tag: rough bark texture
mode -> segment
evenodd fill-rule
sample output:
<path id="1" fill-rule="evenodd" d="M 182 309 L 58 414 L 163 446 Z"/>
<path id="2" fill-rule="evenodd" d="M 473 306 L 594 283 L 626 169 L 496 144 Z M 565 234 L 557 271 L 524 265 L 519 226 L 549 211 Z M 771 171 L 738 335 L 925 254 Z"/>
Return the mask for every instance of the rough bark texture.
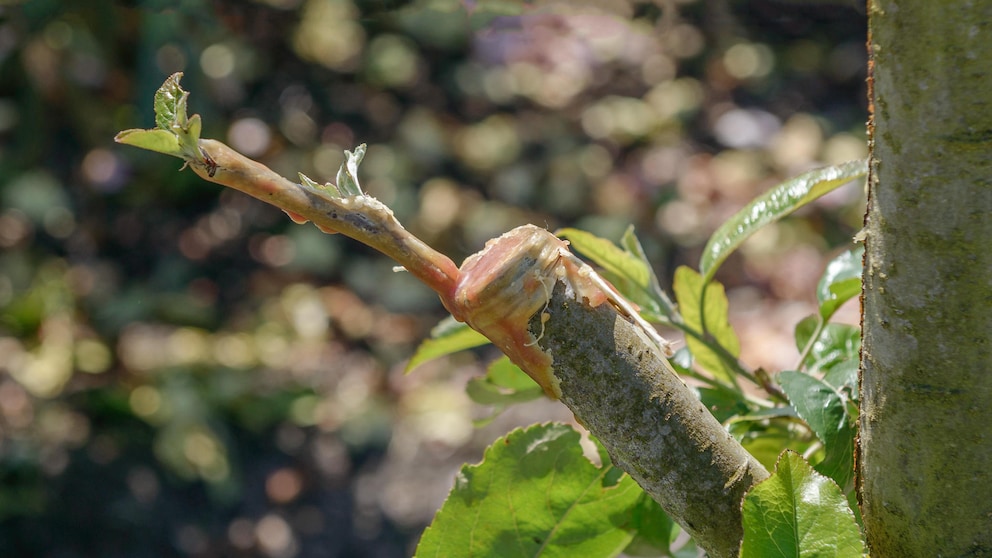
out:
<path id="1" fill-rule="evenodd" d="M 992 40 L 992 2 L 934 2 L 930 0 L 873 0 L 870 4 L 870 45 L 874 67 L 872 172 L 866 228 L 859 462 L 859 498 L 872 557 L 992 556 L 992 341 Z"/>
<path id="2" fill-rule="evenodd" d="M 741 501 L 746 490 L 770 475 L 721 425 L 686 385 L 663 365 L 660 349 L 635 325 L 622 316 L 608 303 L 594 308 L 569 296 L 559 281 L 545 312 L 549 316 L 542 326 L 540 312 L 530 321 L 530 330 L 537 338 L 541 349 L 552 354 L 554 375 L 560 380 L 561 399 L 606 447 L 615 463 L 632 477 L 715 558 L 737 556 L 742 535 Z"/>

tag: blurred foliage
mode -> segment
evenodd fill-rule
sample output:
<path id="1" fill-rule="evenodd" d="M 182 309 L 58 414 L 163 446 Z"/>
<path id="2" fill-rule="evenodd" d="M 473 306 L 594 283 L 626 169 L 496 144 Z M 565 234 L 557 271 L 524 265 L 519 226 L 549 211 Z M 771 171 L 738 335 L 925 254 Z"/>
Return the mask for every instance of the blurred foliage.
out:
<path id="1" fill-rule="evenodd" d="M 705 239 L 728 215 L 769 186 L 814 166 L 863 156 L 865 17 L 848 3 L 777 1 L 542 2 L 426 0 L 147 0 L 143 2 L 31 0 L 0 3 L 0 554 L 7 556 L 398 556 L 408 554 L 463 461 L 477 459 L 493 432 L 473 432 L 472 419 L 482 415 L 463 392 L 467 377 L 479 374 L 488 353 L 450 359 L 403 377 L 404 361 L 444 312 L 428 290 L 358 245 L 291 223 L 280 211 L 198 180 L 172 159 L 112 144 L 117 130 L 152 126 L 151 97 L 166 75 L 183 70 L 193 112 L 203 115 L 205 137 L 217 137 L 286 175 L 333 179 L 344 150 L 367 141 L 363 183 L 419 236 L 458 261 L 486 240 L 524 222 L 581 228 L 615 240 L 633 223 L 666 291 L 676 264 L 697 261 Z M 762 232 L 727 261 L 718 276 L 734 300 L 812 300 L 824 264 L 861 224 L 860 192 L 847 188 Z M 743 332 L 742 359 L 775 354 L 781 347 Z"/>

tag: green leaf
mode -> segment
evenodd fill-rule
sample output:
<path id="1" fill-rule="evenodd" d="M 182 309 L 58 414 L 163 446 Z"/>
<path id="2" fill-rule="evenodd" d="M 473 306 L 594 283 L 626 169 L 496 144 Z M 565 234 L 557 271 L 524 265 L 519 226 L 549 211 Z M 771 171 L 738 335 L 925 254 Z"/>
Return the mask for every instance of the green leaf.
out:
<path id="1" fill-rule="evenodd" d="M 825 324 L 817 337 L 809 354 L 804 362 L 810 373 L 825 372 L 843 362 L 858 359 L 860 344 L 860 328 L 845 324 L 830 323 Z M 801 352 L 806 346 L 812 335 L 816 333 L 816 328 L 821 318 L 817 315 L 811 315 L 799 322 L 796 327 L 796 344 Z"/>
<path id="2" fill-rule="evenodd" d="M 728 425 L 750 422 L 761 421 L 778 418 L 796 417 L 798 415 L 793 408 L 786 406 L 781 407 L 763 408 L 755 411 L 735 416 L 726 421 Z"/>
<path id="3" fill-rule="evenodd" d="M 830 262 L 819 282 L 816 290 L 820 315 L 824 321 L 828 320 L 840 306 L 853 297 L 860 295 L 861 289 L 862 258 L 864 254 L 864 247 L 860 247 L 843 253 Z"/>
<path id="4" fill-rule="evenodd" d="M 787 450 L 780 456 L 773 475 L 750 490 L 743 502 L 743 518 L 744 536 L 739 558 L 849 558 L 866 556 L 866 552 L 857 523 L 844 495 L 833 481 L 816 473 L 798 454 Z"/>
<path id="5" fill-rule="evenodd" d="M 183 73 L 177 72 L 168 77 L 163 84 L 155 93 L 153 105 L 155 113 L 156 127 L 163 130 L 171 130 L 174 126 L 185 127 L 187 122 L 187 107 L 188 93 L 181 88 L 180 83 Z"/>
<path id="6" fill-rule="evenodd" d="M 799 438 L 795 426 L 784 420 L 771 419 L 763 422 L 749 421 L 738 422 L 728 424 L 728 430 L 734 437 L 738 439 L 744 448 L 769 470 L 773 469 L 783 450 L 790 449 L 802 452 L 807 450 L 812 444 L 808 439 L 804 440 Z"/>
<path id="7" fill-rule="evenodd" d="M 202 128 L 201 118 L 199 114 L 195 114 L 189 118 L 187 125 L 183 131 L 188 135 L 187 140 L 193 145 L 198 145 Z"/>
<path id="8" fill-rule="evenodd" d="M 838 363 L 832 366 L 824 373 L 823 378 L 825 382 L 843 393 L 849 394 L 849 397 L 856 400 L 858 396 L 858 383 L 859 359 L 852 358 Z"/>
<path id="9" fill-rule="evenodd" d="M 620 241 L 620 245 L 628 253 L 636 257 L 647 268 L 651 283 L 647 286 L 638 285 L 646 290 L 651 299 L 657 303 L 665 317 L 670 319 L 675 312 L 675 305 L 661 288 L 660 284 L 651 264 L 647 257 L 641 244 L 634 231 L 634 225 L 629 225 Z"/>
<path id="10" fill-rule="evenodd" d="M 520 391 L 532 389 L 540 389 L 539 385 L 521 369 L 510 361 L 509 357 L 503 356 L 492 363 L 487 370 L 487 379 L 496 386 L 512 390 Z"/>
<path id="11" fill-rule="evenodd" d="M 724 260 L 758 229 L 781 218 L 842 185 L 867 173 L 866 161 L 860 160 L 810 171 L 786 181 L 757 198 L 719 227 L 711 237 L 705 248 L 700 261 L 699 268 L 706 282 L 710 280 Z"/>
<path id="12" fill-rule="evenodd" d="M 417 557 L 490 557 L 497 558 L 571 556 L 596 557 L 616 556 L 632 539 L 632 510 L 643 492 L 628 475 L 611 475 L 613 467 L 597 467 L 585 458 L 579 444 L 580 434 L 568 425 L 545 424 L 514 431 L 488 447 L 480 465 L 467 465 L 462 468 L 446 501 L 422 536 L 416 552 Z"/>
<path id="13" fill-rule="evenodd" d="M 797 323 L 794 330 L 794 335 L 796 346 L 799 351 L 803 351 L 821 323 L 820 318 L 814 314 L 804 318 Z"/>
<path id="14" fill-rule="evenodd" d="M 182 151 L 180 147 L 178 137 L 170 131 L 159 129 L 144 130 L 142 129 L 130 129 L 118 133 L 115 137 L 116 142 L 164 154 L 178 157 L 182 157 Z"/>
<path id="15" fill-rule="evenodd" d="M 336 176 L 336 185 L 342 196 L 359 196 L 363 195 L 358 178 L 358 167 L 364 158 L 367 150 L 366 144 L 361 144 L 355 148 L 354 152 L 345 150 L 345 160 L 340 167 Z"/>
<path id="16" fill-rule="evenodd" d="M 545 394 L 536 382 L 504 356 L 496 360 L 489 366 L 486 376 L 478 378 L 471 378 L 466 387 L 466 392 L 473 401 L 485 405 L 508 405 L 530 401 L 541 397 Z"/>
<path id="17" fill-rule="evenodd" d="M 717 282 L 704 283 L 702 276 L 686 266 L 680 266 L 675 273 L 673 288 L 683 321 L 691 329 L 701 332 L 720 345 L 735 359 L 740 353 L 739 341 L 729 322 L 729 304 L 722 285 Z M 736 383 L 733 366 L 718 353 L 694 337 L 686 335 L 686 346 L 692 354 L 696 363 L 713 374 L 716 378 Z M 705 299 L 702 297 L 705 287 Z"/>
<path id="18" fill-rule="evenodd" d="M 623 296 L 638 306 L 641 313 L 646 319 L 653 321 L 669 320 L 674 312 L 673 304 L 660 288 L 658 281 L 631 226 L 627 230 L 621 241 L 622 248 L 607 240 L 582 230 L 571 228 L 559 229 L 555 235 L 568 240 L 572 248 L 586 257 L 602 270 L 603 276 L 614 285 Z"/>
<path id="19" fill-rule="evenodd" d="M 147 130 L 133 129 L 122 131 L 115 136 L 115 141 L 164 154 L 171 155 L 190 161 L 204 162 L 205 158 L 199 147 L 199 141 L 202 128 L 202 123 L 199 115 L 187 116 L 187 104 L 189 93 L 181 88 L 180 83 L 183 73 L 177 72 L 168 77 L 154 95 L 154 105 L 156 128 Z"/>
<path id="20" fill-rule="evenodd" d="M 723 389 L 717 389 L 705 387 L 696 388 L 700 400 L 703 404 L 717 420 L 723 423 L 734 417 L 740 416 L 749 412 L 749 409 L 744 398 L 741 394 Z"/>
<path id="21" fill-rule="evenodd" d="M 300 179 L 300 184 L 304 187 L 323 195 L 328 195 L 333 199 L 337 199 L 343 197 L 340 191 L 335 185 L 330 183 L 320 184 L 301 173 L 297 173 Z"/>
<path id="22" fill-rule="evenodd" d="M 847 413 L 846 399 L 834 387 L 815 377 L 797 371 L 783 371 L 778 376 L 778 381 L 799 417 L 805 421 L 824 445 L 825 456 L 822 462 L 817 465 L 817 470 L 833 479 L 840 487 L 846 487 L 853 477 L 854 467 L 855 419 Z"/>
<path id="23" fill-rule="evenodd" d="M 490 342 L 486 337 L 472 329 L 467 325 L 457 321 L 452 316 L 443 320 L 431 330 L 431 338 L 421 343 L 407 365 L 405 372 L 409 373 L 418 366 L 428 361 L 460 351 L 484 345 Z"/>
<path id="24" fill-rule="evenodd" d="M 676 525 L 671 519 L 651 497 L 644 492 L 633 509 L 632 527 L 636 532 L 636 536 L 623 551 L 624 556 L 663 556 L 668 555 L 672 542 L 679 530 Z"/>

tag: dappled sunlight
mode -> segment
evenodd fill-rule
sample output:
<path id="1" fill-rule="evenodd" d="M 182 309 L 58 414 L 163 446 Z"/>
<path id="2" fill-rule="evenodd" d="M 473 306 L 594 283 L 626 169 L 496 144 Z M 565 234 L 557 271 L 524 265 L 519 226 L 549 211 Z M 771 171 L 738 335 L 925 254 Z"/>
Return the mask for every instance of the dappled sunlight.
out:
<path id="1" fill-rule="evenodd" d="M 187 2 L 138 7 L 102 1 L 0 8 L 0 48 L 6 71 L 0 90 L 0 474 L 0 554 L 133 554 L 150 547 L 181 556 L 245 556 L 406 555 L 443 500 L 462 462 L 477 462 L 489 441 L 517 426 L 548 420 L 575 422 L 567 407 L 541 399 L 501 410 L 473 402 L 464 388 L 498 356 L 491 346 L 445 356 L 405 373 L 406 362 L 446 313 L 433 291 L 350 239 L 291 222 L 281 210 L 201 181 L 178 160 L 112 144 L 118 129 L 153 126 L 152 96 L 166 75 L 184 71 L 191 112 L 203 115 L 203 137 L 217 138 L 294 181 L 299 171 L 319 182 L 335 181 L 346 150 L 369 144 L 359 175 L 366 192 L 388 205 L 412 232 L 458 263 L 487 241 L 525 222 L 550 230 L 573 226 L 617 241 L 631 223 L 664 290 L 670 293 L 675 266 L 696 263 L 710 234 L 747 202 L 792 175 L 865 156 L 863 16 L 847 8 L 789 5 L 776 14 L 697 1 L 535 2 L 291 0 Z M 825 265 L 862 225 L 863 191 L 847 185 L 753 236 L 720 269 L 745 364 L 776 371 L 793 365 L 798 354 L 792 329 L 816 308 L 815 287 Z"/>

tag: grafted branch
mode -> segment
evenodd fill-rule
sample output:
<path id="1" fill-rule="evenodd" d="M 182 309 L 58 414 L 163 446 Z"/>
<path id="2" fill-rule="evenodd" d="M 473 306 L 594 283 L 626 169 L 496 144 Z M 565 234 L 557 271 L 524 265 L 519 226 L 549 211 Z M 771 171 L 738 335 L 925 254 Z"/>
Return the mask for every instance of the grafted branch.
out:
<path id="1" fill-rule="evenodd" d="M 489 338 L 553 398 L 560 398 L 601 441 L 619 467 L 626 471 L 713 557 L 737 556 L 742 535 L 741 499 L 753 484 L 767 478 L 769 474 L 717 421 L 667 363 L 667 345 L 607 283 L 568 250 L 568 244 L 536 226 L 519 227 L 488 243 L 485 249 L 467 259 L 461 268 L 405 230 L 387 206 L 361 192 L 355 173 L 363 152 L 350 153 L 336 184 L 319 185 L 301 176 L 302 184 L 294 183 L 216 140 L 199 140 L 199 117 L 185 118 L 186 93 L 178 87 L 178 74 L 170 78 L 156 97 L 156 113 L 170 117 L 159 120 L 157 129 L 121 132 L 118 141 L 180 157 L 203 179 L 239 190 L 282 209 L 297 223 L 311 221 L 324 232 L 345 234 L 386 254 L 436 291 L 451 314 Z"/>

